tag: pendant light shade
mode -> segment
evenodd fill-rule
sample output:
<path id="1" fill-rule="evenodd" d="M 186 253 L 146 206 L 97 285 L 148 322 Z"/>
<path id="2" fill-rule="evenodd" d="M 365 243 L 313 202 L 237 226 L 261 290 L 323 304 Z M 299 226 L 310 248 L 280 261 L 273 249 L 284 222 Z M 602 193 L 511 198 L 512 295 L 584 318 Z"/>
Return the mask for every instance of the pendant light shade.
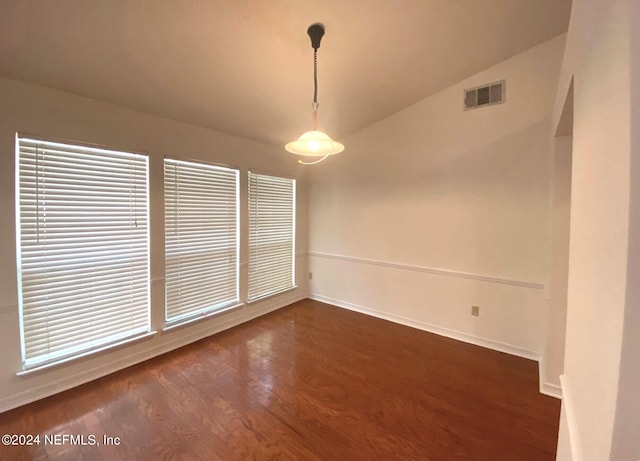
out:
<path id="1" fill-rule="evenodd" d="M 296 140 L 285 145 L 285 149 L 292 154 L 308 157 L 319 157 L 317 161 L 309 162 L 298 161 L 301 164 L 309 165 L 318 163 L 331 155 L 338 154 L 344 150 L 344 145 L 331 139 L 328 135 L 321 131 L 317 131 L 317 113 L 318 109 L 317 94 L 318 87 L 317 82 L 317 51 L 320 46 L 320 42 L 325 32 L 324 26 L 319 23 L 315 23 L 308 28 L 307 32 L 311 40 L 312 47 L 314 50 L 314 94 L 312 106 L 312 130 L 304 133 Z"/>
<path id="2" fill-rule="evenodd" d="M 344 145 L 331 139 L 328 135 L 320 131 L 314 131 L 305 132 L 297 140 L 286 144 L 285 149 L 291 153 L 304 156 L 315 157 L 333 155 L 342 152 L 344 149 Z"/>

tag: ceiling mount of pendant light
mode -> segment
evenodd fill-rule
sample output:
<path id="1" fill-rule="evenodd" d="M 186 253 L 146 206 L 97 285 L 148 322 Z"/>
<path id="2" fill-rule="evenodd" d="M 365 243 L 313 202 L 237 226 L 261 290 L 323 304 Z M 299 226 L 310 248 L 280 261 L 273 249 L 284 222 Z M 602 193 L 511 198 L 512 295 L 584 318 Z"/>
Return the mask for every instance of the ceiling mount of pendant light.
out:
<path id="1" fill-rule="evenodd" d="M 318 109 L 317 94 L 317 51 L 320 46 L 321 40 L 325 32 L 324 26 L 319 23 L 314 23 L 308 28 L 307 33 L 311 40 L 312 47 L 314 50 L 314 93 L 312 107 L 312 130 L 304 133 L 295 141 L 286 144 L 285 149 L 291 153 L 307 157 L 319 157 L 319 159 L 311 162 L 304 162 L 300 160 L 298 163 L 308 165 L 316 164 L 324 160 L 329 156 L 342 152 L 345 148 L 341 143 L 334 141 L 326 134 L 317 130 L 317 113 Z"/>

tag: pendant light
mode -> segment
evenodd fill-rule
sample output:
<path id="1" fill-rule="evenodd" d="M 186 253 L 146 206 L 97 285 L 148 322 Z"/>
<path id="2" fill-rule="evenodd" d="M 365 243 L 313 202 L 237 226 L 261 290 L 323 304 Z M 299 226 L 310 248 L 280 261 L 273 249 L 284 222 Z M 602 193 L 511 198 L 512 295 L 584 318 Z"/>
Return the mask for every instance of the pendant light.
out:
<path id="1" fill-rule="evenodd" d="M 300 160 L 298 163 L 306 165 L 316 164 L 324 160 L 329 156 L 342 152 L 345 148 L 341 143 L 334 141 L 326 134 L 317 130 L 317 113 L 318 109 L 317 94 L 318 85 L 317 82 L 317 51 L 320 46 L 321 40 L 325 32 L 323 24 L 315 23 L 308 28 L 307 33 L 311 40 L 312 47 L 314 50 L 314 91 L 312 107 L 312 130 L 304 133 L 295 141 L 286 144 L 285 149 L 290 153 L 312 158 L 319 157 L 319 159 L 311 162 L 304 162 Z"/>

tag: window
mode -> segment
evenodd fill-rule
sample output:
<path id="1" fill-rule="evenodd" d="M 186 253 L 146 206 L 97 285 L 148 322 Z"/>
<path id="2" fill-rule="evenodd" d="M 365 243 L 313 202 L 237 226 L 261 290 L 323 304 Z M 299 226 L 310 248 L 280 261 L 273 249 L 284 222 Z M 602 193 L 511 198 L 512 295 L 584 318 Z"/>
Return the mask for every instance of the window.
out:
<path id="1" fill-rule="evenodd" d="M 248 273 L 249 300 L 253 300 L 293 288 L 295 275 L 294 265 L 295 241 L 295 180 L 258 174 L 249 172 L 249 249 Z"/>
<path id="2" fill-rule="evenodd" d="M 23 365 L 25 369 L 85 353 L 149 332 L 149 245 L 148 222 L 148 158 L 142 155 L 39 140 L 18 136 L 16 193 L 17 257 Z"/>
<path id="3" fill-rule="evenodd" d="M 181 321 L 196 315 L 201 315 L 228 307 L 238 302 L 238 170 L 185 161 L 164 159 L 165 227 L 166 318 L 168 322 Z"/>

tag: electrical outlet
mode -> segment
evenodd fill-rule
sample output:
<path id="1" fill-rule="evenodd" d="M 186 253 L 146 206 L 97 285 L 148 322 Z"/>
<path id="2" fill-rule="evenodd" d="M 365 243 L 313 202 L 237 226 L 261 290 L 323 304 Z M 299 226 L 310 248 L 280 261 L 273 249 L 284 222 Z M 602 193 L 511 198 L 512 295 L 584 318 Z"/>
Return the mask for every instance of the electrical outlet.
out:
<path id="1" fill-rule="evenodd" d="M 313 276 L 312 272 L 309 272 L 308 275 L 308 279 L 311 280 L 312 280 Z"/>
<path id="2" fill-rule="evenodd" d="M 480 307 L 478 306 L 471 306 L 471 315 L 474 316 L 478 317 L 480 314 Z"/>

